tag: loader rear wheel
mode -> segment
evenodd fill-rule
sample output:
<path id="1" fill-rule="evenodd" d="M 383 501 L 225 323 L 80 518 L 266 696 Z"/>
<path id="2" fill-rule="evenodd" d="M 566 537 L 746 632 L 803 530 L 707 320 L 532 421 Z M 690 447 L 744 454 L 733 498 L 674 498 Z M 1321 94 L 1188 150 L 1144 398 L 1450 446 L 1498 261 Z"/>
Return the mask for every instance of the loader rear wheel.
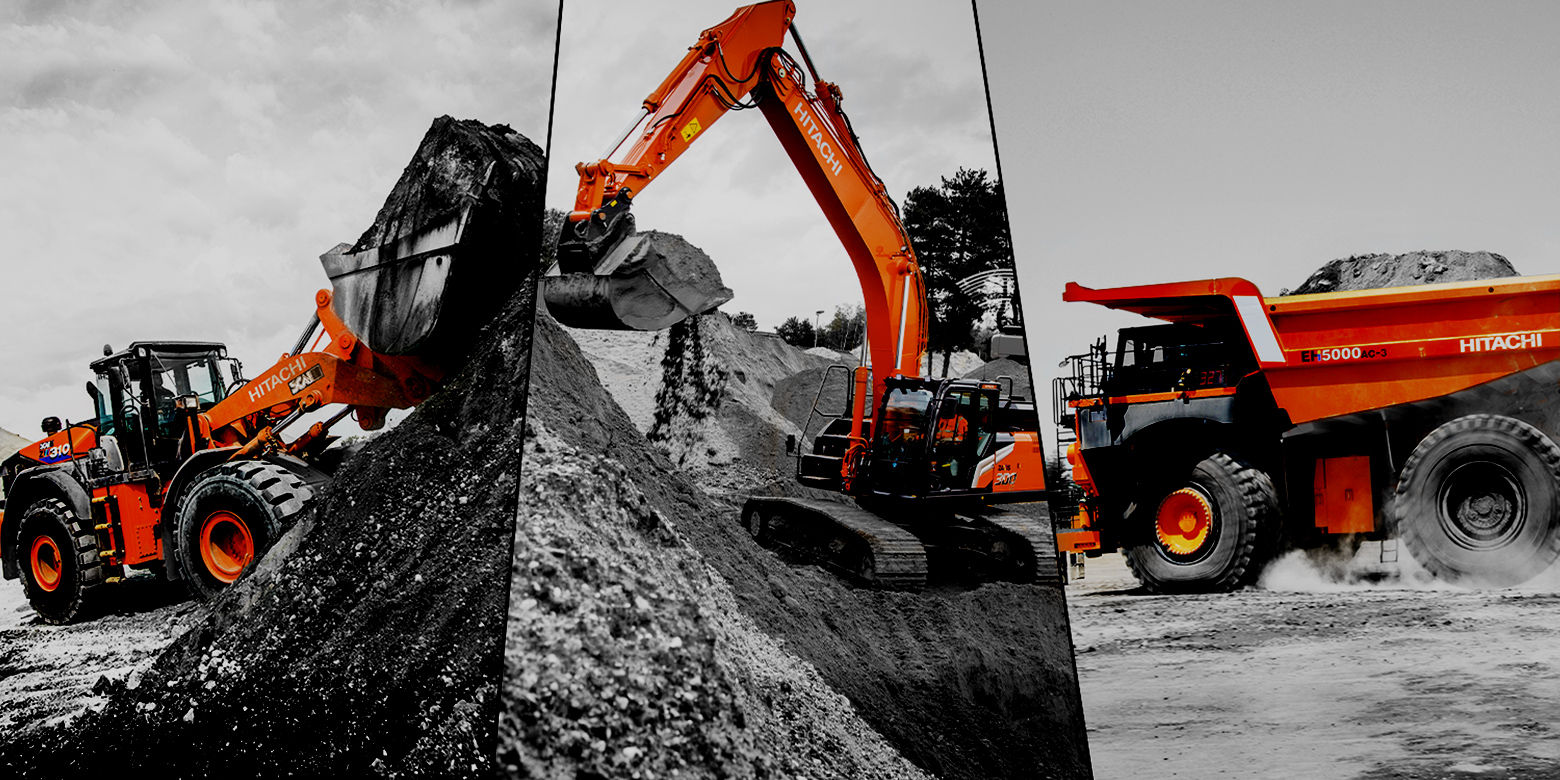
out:
<path id="1" fill-rule="evenodd" d="M 1270 476 L 1234 455 L 1220 452 L 1203 459 L 1180 481 L 1147 493 L 1127 520 L 1132 531 L 1124 554 L 1128 565 L 1143 586 L 1154 593 L 1230 591 L 1254 581 L 1270 545 L 1266 542 L 1277 534 L 1279 518 L 1276 492 Z"/>
<path id="2" fill-rule="evenodd" d="M 1404 464 L 1392 509 L 1399 534 L 1415 561 L 1437 576 L 1455 582 L 1501 586 L 1518 585 L 1548 568 L 1560 554 L 1560 507 L 1556 481 L 1560 479 L 1560 448 L 1541 431 L 1522 421 L 1498 415 L 1468 415 L 1441 425 L 1423 439 Z"/>
<path id="3" fill-rule="evenodd" d="M 95 602 L 95 592 L 104 584 L 105 574 L 99 553 L 99 546 L 90 522 L 78 517 L 66 503 L 58 499 L 49 498 L 38 501 L 25 512 L 20 525 L 17 552 L 25 558 L 22 567 L 25 594 L 36 613 L 46 622 L 59 625 L 69 623 L 87 615 Z"/>
<path id="4" fill-rule="evenodd" d="M 313 493 L 298 476 L 277 465 L 258 461 L 219 466 L 201 476 L 181 500 L 177 513 L 177 544 L 173 556 L 192 594 L 207 600 L 243 577 L 280 536 L 295 515 L 300 512 Z"/>

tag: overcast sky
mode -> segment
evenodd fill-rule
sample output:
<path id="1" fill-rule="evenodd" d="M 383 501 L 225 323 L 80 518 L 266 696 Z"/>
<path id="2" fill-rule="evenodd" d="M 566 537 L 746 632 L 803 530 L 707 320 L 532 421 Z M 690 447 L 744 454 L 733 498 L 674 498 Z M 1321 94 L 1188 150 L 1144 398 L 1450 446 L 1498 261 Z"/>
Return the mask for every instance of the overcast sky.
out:
<path id="1" fill-rule="evenodd" d="M 1149 321 L 1091 305 L 1059 302 L 1066 280 L 1100 287 L 1238 275 L 1253 280 L 1268 296 L 1296 286 L 1321 264 L 1351 254 L 1457 249 L 1505 254 L 1522 274 L 1560 273 L 1560 46 L 1560 4 L 1539 2 L 1009 2 L 978 0 L 1019 275 L 1038 380 L 1054 376 L 1060 357 L 1082 351 L 1100 333 Z"/>
<path id="2" fill-rule="evenodd" d="M 136 339 L 221 340 L 255 375 L 288 349 L 313 311 L 313 291 L 329 285 L 316 257 L 339 241 L 353 241 L 369 224 L 432 120 L 442 114 L 508 124 L 542 145 L 546 126 L 558 5 L 542 1 L 277 3 L 258 0 L 203 2 L 7 2 L 0 5 L 0 232 L 4 239 L 0 304 L 0 426 L 35 439 L 44 414 L 82 420 L 91 408 L 83 386 L 104 342 L 119 348 Z"/>
<path id="3" fill-rule="evenodd" d="M 961 167 L 996 170 L 970 4 L 964 2 L 881 0 L 841 3 L 797 0 L 796 23 L 823 79 L 837 83 L 866 155 L 898 203 L 916 186 L 934 185 Z M 786 317 L 861 301 L 860 285 L 836 236 L 758 110 L 728 113 L 633 203 L 638 227 L 679 233 L 712 257 L 735 296 L 724 310 L 754 312 L 763 328 L 772 329 Z M 737 4 L 728 0 L 694 0 L 676 3 L 677 13 L 667 13 L 665 4 L 568 0 L 564 15 L 555 128 L 548 200 L 553 209 L 571 210 L 578 181 L 575 163 L 599 159 L 702 31 L 726 19 Z"/>

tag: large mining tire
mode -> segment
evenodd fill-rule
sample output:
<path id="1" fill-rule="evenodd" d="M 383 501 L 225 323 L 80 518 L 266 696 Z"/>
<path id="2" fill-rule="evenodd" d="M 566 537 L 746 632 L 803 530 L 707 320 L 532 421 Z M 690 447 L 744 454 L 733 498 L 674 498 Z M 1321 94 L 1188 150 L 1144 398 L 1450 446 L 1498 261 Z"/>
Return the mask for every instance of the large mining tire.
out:
<path id="1" fill-rule="evenodd" d="M 200 477 L 184 496 L 177 511 L 175 561 L 191 593 L 207 600 L 245 575 L 279 537 L 312 496 L 312 492 L 299 476 L 274 464 L 252 461 L 216 467 Z"/>
<path id="2" fill-rule="evenodd" d="M 1462 417 L 1439 426 L 1422 440 L 1405 463 L 1396 491 L 1393 513 L 1398 533 L 1414 560 L 1441 579 L 1472 584 L 1507 586 L 1527 581 L 1549 567 L 1560 553 L 1559 516 L 1560 447 L 1531 425 L 1509 417 L 1482 414 Z"/>
<path id="3" fill-rule="evenodd" d="M 1127 565 L 1147 590 L 1162 593 L 1211 592 L 1234 590 L 1254 580 L 1278 533 L 1279 514 L 1276 491 L 1269 475 L 1231 454 L 1218 452 L 1202 460 L 1182 479 L 1148 492 L 1127 521 L 1130 529 L 1125 555 Z"/>
<path id="4" fill-rule="evenodd" d="M 49 624 L 66 624 L 86 616 L 94 604 L 96 592 L 105 584 L 105 573 L 99 553 L 99 546 L 90 520 L 78 517 L 64 501 L 47 497 L 33 504 L 22 517 L 16 551 L 22 573 L 25 594 L 36 613 Z"/>

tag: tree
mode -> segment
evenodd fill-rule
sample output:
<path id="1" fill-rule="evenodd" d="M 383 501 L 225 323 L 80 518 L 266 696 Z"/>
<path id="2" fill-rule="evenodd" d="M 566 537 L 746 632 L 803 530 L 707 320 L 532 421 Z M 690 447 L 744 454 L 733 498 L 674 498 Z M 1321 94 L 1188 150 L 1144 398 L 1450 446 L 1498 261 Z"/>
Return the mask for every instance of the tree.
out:
<path id="1" fill-rule="evenodd" d="M 865 323 L 864 307 L 860 305 L 841 305 L 836 307 L 833 318 L 818 332 L 818 344 L 840 352 L 846 352 L 857 346 L 864 337 Z"/>
<path id="2" fill-rule="evenodd" d="M 756 331 L 758 326 L 755 316 L 748 312 L 739 312 L 731 318 L 732 324 L 741 329 L 751 332 Z"/>
<path id="3" fill-rule="evenodd" d="M 926 280 L 930 323 L 928 350 L 943 353 L 942 375 L 948 374 L 951 352 L 976 347 L 976 329 L 986 310 L 986 298 L 978 291 L 961 290 L 959 281 L 981 271 L 1012 267 L 1011 243 L 1001 183 L 991 179 L 986 171 L 961 168 L 951 177 L 942 177 L 939 186 L 915 188 L 907 195 L 902 217 Z"/>
<path id="4" fill-rule="evenodd" d="M 788 344 L 804 349 L 814 346 L 814 329 L 812 323 L 805 319 L 793 316 L 786 319 L 776 330 L 777 335 Z"/>
<path id="5" fill-rule="evenodd" d="M 542 239 L 541 262 L 544 269 L 550 268 L 557 261 L 557 251 L 561 231 L 566 222 L 566 215 L 563 211 L 552 208 L 547 208 L 544 213 Z"/>

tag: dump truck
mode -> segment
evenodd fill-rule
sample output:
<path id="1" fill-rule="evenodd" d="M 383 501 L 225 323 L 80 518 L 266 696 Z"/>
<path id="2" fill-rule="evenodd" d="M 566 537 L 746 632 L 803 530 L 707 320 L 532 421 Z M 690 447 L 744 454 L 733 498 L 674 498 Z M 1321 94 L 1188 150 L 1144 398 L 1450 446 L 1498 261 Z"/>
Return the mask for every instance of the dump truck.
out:
<path id="1" fill-rule="evenodd" d="M 48 623 L 66 623 L 88 615 L 107 587 L 132 579 L 155 578 L 184 583 L 195 596 L 208 599 L 246 575 L 329 477 L 321 454 L 333 439 L 331 427 L 351 416 L 364 431 L 381 428 L 389 410 L 411 408 L 431 395 L 458 368 L 474 334 L 524 282 L 522 258 L 539 246 L 540 200 L 525 191 L 535 187 L 525 140 L 501 125 L 488 130 L 444 117 L 437 121 L 373 227 L 355 246 L 340 245 L 320 258 L 333 286 L 317 291 L 310 320 L 289 352 L 250 379 L 221 342 L 136 340 L 118 351 L 106 345 L 86 389 L 93 410 L 78 421 L 43 420 L 44 437 L 1 462 L 0 569 L 6 579 L 20 579 L 33 610 Z M 312 413 L 320 418 L 290 440 L 282 435 Z"/>
<path id="2" fill-rule="evenodd" d="M 792 549 L 862 582 L 911 590 L 925 585 L 932 564 L 961 576 L 1029 582 L 1058 576 L 1051 522 L 1044 510 L 1045 480 L 1036 406 L 1012 395 L 1010 382 L 931 378 L 927 364 L 928 304 L 922 271 L 895 204 L 870 166 L 845 114 L 839 86 L 821 79 L 794 23 L 795 3 L 779 0 L 738 8 L 727 20 L 702 32 L 680 62 L 643 102 L 641 111 L 599 160 L 580 163 L 576 202 L 559 237 L 558 274 L 547 279 L 543 295 L 549 310 L 562 324 L 582 328 L 655 330 L 714 309 L 731 296 L 705 276 L 640 248 L 634 239 L 632 202 L 721 118 L 734 110 L 756 108 L 766 120 L 845 247 L 856 271 L 864 304 L 869 365 L 846 369 L 853 399 L 848 409 L 822 410 L 827 418 L 810 449 L 798 452 L 797 478 L 802 484 L 854 498 L 853 504 L 819 498 L 753 497 L 745 502 L 740 521 L 762 544 Z M 996 505 L 1025 502 L 1038 511 L 1023 513 Z M 800 62 L 782 46 L 788 34 L 797 47 Z"/>
<path id="3" fill-rule="evenodd" d="M 1086 493 L 1076 520 L 1058 534 L 1059 548 L 1070 554 L 1121 549 L 1131 570 L 1146 588 L 1162 592 L 1229 590 L 1253 582 L 1265 563 L 1283 550 L 1300 549 L 1314 555 L 1353 554 L 1365 540 L 1381 540 L 1383 558 L 1394 559 L 1399 542 L 1412 559 L 1436 576 L 1460 583 L 1505 586 L 1527 581 L 1551 565 L 1560 551 L 1560 396 L 1560 276 L 1535 276 L 1265 298 L 1249 280 L 1230 278 L 1096 289 L 1069 282 L 1062 300 L 1091 303 L 1163 321 L 1119 330 L 1113 351 L 1102 337 L 1089 351 L 1063 362 L 1071 369 L 1053 385 L 1053 415 L 1062 428 L 1073 479 Z"/>

